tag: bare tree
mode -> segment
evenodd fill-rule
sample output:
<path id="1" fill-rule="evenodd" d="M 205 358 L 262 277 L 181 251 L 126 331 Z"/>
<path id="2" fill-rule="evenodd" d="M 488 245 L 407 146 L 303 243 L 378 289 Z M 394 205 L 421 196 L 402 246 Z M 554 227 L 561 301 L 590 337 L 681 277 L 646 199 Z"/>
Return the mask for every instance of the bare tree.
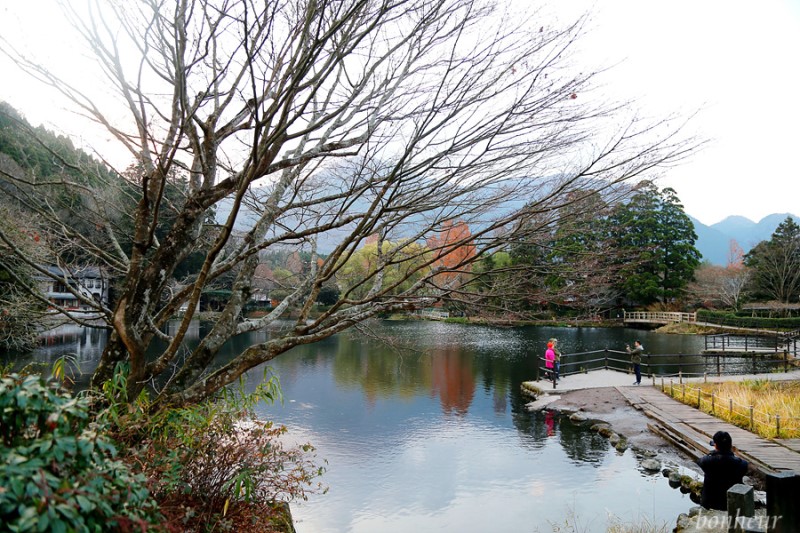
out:
<path id="1" fill-rule="evenodd" d="M 708 264 L 701 265 L 695 272 L 695 280 L 690 284 L 689 292 L 701 301 L 713 305 L 720 305 L 737 311 L 741 308 L 747 289 L 752 277 L 752 269 L 742 264 L 731 263 L 726 267 Z"/>
<path id="2" fill-rule="evenodd" d="M 298 345 L 318 341 L 386 311 L 425 305 L 463 288 L 441 283 L 440 269 L 469 274 L 471 263 L 504 246 L 529 219 L 558 211 L 589 177 L 600 190 L 637 178 L 649 170 L 684 158 L 696 146 L 666 120 L 647 123 L 631 112 L 628 103 L 608 104 L 592 91 L 593 72 L 572 65 L 569 51 L 583 30 L 585 19 L 560 29 L 533 13 L 525 17 L 473 0 L 280 0 L 272 2 L 233 0 L 124 1 L 94 2 L 85 14 L 66 9 L 127 112 L 127 121 L 118 120 L 120 107 L 104 108 L 84 87 L 68 82 L 4 42 L 3 50 L 29 73 L 69 98 L 81 113 L 104 126 L 130 154 L 140 172 L 111 199 L 100 183 L 61 182 L 58 186 L 81 191 L 83 218 L 92 222 L 92 233 L 79 233 L 65 223 L 65 213 L 46 202 L 29 202 L 42 222 L 52 227 L 62 246 L 72 245 L 115 274 L 119 289 L 115 304 L 101 310 L 113 334 L 93 378 L 96 385 L 108 380 L 118 362 L 128 363 L 130 399 L 148 383 L 162 381 L 155 405 L 183 404 L 204 399 L 248 371 Z M 242 311 L 251 294 L 260 251 L 279 246 L 296 246 L 312 256 L 301 280 L 272 312 L 258 320 L 242 320 Z M 375 267 L 318 317 L 310 313 L 317 295 L 371 235 L 377 235 Z M 223 276 L 233 276 L 231 296 L 206 337 L 190 354 L 179 350 L 204 287 Z M 234 335 L 264 327 L 298 307 L 299 318 L 290 330 L 248 347 L 224 365 L 214 364 L 221 346 Z M 440 251 L 419 245 L 456 222 L 469 225 L 463 242 L 448 240 Z M 177 266 L 197 252 L 204 258 L 185 284 L 174 284 Z M 436 259 L 461 246 L 475 247 L 460 263 L 443 265 Z M 165 323 L 186 303 L 188 310 L 172 337 L 162 333 Z M 185 180 L 182 199 L 165 194 L 176 174 Z M 37 192 L 45 186 L 29 176 L 4 176 Z M 154 359 L 145 356 L 156 338 L 167 343 Z M 236 225 L 247 234 L 232 241 Z M 208 224 L 212 212 L 221 222 Z"/>

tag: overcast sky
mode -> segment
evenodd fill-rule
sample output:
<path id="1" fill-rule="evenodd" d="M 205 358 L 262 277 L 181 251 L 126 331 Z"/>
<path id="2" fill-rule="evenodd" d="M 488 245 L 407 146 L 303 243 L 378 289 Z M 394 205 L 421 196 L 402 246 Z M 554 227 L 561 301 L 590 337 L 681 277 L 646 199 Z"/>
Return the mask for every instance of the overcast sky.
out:
<path id="1" fill-rule="evenodd" d="M 658 184 L 675 188 L 688 213 L 708 225 L 731 215 L 742 215 L 756 221 L 771 213 L 800 213 L 800 174 L 795 160 L 800 138 L 800 0 L 674 0 L 670 2 L 644 2 L 640 0 L 551 0 L 556 9 L 568 8 L 565 19 L 580 11 L 594 11 L 590 34 L 581 43 L 587 65 L 598 62 L 617 65 L 602 80 L 606 90 L 622 99 L 635 98 L 646 113 L 656 115 L 675 111 L 688 114 L 702 108 L 692 127 L 711 142 L 688 162 L 667 170 Z M 52 0 L 17 1 L 0 0 L 0 35 L 15 42 L 26 41 L 40 50 L 47 50 L 47 59 L 67 68 L 79 58 L 65 37 L 64 22 Z M 92 135 L 34 82 L 20 75 L 0 56 L 0 97 L 22 112 L 31 123 L 77 136 Z"/>
<path id="2" fill-rule="evenodd" d="M 617 58 L 623 61 L 608 77 L 609 89 L 640 98 L 642 106 L 666 112 L 671 109 L 687 113 L 699 108 L 704 109 L 694 122 L 698 132 L 710 140 L 709 145 L 689 162 L 669 170 L 660 185 L 674 187 L 689 214 L 707 224 L 715 223 L 730 215 L 742 215 L 756 221 L 771 213 L 800 213 L 800 175 L 796 161 L 800 137 L 800 0 L 761 0 L 757 2 L 734 0 L 673 0 L 669 2 L 650 2 L 631 0 L 582 1 L 572 0 L 565 3 L 595 6 L 594 30 L 585 43 L 587 50 L 608 62 Z"/>

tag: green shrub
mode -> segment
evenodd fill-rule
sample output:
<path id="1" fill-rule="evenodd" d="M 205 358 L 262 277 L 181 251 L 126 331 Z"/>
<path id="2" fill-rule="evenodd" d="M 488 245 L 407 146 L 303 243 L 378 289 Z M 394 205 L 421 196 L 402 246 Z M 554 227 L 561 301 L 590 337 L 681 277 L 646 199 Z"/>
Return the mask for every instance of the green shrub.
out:
<path id="1" fill-rule="evenodd" d="M 800 328 L 800 317 L 778 318 L 773 318 L 746 316 L 730 312 L 718 311 L 714 311 L 703 309 L 697 310 L 697 320 L 703 322 L 708 322 L 735 327 L 760 329 L 783 330 L 794 330 Z"/>
<path id="2" fill-rule="evenodd" d="M 144 476 L 134 474 L 120 461 L 115 459 L 117 449 L 103 435 L 103 428 L 90 418 L 87 398 L 75 398 L 44 382 L 41 377 L 11 374 L 0 378 L 0 437 L 3 445 L 0 454 L 4 467 L 0 472 L 0 522 L 7 531 L 34 531 L 71 532 L 144 530 L 152 523 L 160 523 L 161 519 L 146 487 Z"/>

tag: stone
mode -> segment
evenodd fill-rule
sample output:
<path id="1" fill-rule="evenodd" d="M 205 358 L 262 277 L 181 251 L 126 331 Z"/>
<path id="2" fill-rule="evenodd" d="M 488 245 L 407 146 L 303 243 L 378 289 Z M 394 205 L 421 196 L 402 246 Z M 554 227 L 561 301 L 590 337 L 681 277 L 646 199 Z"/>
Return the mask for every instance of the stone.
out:
<path id="1" fill-rule="evenodd" d="M 684 531 L 688 527 L 690 523 L 690 519 L 688 515 L 681 513 L 677 519 L 676 527 L 675 531 Z"/>
<path id="2" fill-rule="evenodd" d="M 752 517 L 755 515 L 754 496 L 754 487 L 743 484 L 736 484 L 727 490 L 727 510 L 729 516 L 737 516 Z"/>
<path id="3" fill-rule="evenodd" d="M 792 471 L 786 471 L 766 475 L 767 515 L 776 518 L 775 524 L 771 524 L 773 532 L 779 533 L 800 532 L 800 508 L 797 504 L 797 495 L 800 490 L 800 475 Z"/>
<path id="4" fill-rule="evenodd" d="M 544 394 L 544 391 L 535 384 L 535 382 L 528 381 L 521 383 L 521 390 L 523 394 L 535 399 Z"/>
<path id="5" fill-rule="evenodd" d="M 588 419 L 583 415 L 577 412 L 570 415 L 569 420 L 575 423 L 582 423 L 586 421 Z"/>
<path id="6" fill-rule="evenodd" d="M 639 455 L 639 456 L 652 458 L 657 456 L 658 454 L 657 452 L 652 450 L 636 446 L 632 448 L 635 454 Z"/>
<path id="7" fill-rule="evenodd" d="M 727 533 L 728 529 L 727 514 L 722 511 L 708 510 L 695 507 L 690 512 L 689 518 L 685 514 L 679 515 L 678 527 L 674 530 L 684 533 Z M 686 520 L 681 520 L 681 517 L 686 517 Z"/>
<path id="8" fill-rule="evenodd" d="M 767 531 L 765 521 L 761 518 L 740 516 L 735 518 L 735 522 L 733 528 L 733 533 L 766 533 Z"/>
<path id="9" fill-rule="evenodd" d="M 694 481 L 695 481 L 691 476 L 687 475 L 681 475 L 680 478 L 680 484 L 682 488 L 686 488 L 688 490 Z"/>
<path id="10" fill-rule="evenodd" d="M 657 472 L 661 470 L 661 462 L 655 459 L 646 459 L 641 462 L 641 467 L 648 471 L 653 472 Z"/>
<path id="11" fill-rule="evenodd" d="M 530 411 L 538 411 L 544 409 L 544 408 L 561 397 L 557 395 L 545 395 L 532 402 L 526 403 L 526 408 Z"/>

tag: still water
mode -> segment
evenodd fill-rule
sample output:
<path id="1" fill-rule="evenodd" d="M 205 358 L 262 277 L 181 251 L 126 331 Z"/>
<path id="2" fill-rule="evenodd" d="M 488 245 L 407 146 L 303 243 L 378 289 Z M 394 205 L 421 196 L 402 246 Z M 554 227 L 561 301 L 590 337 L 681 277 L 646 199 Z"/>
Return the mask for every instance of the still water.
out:
<path id="1" fill-rule="evenodd" d="M 432 322 L 387 322 L 372 323 L 368 332 L 355 330 L 309 346 L 299 347 L 269 363 L 279 377 L 284 395 L 283 403 L 258 408 L 258 415 L 288 425 L 292 439 L 316 445 L 318 457 L 328 462 L 324 481 L 330 491 L 291 506 L 299 533 L 496 532 L 605 531 L 611 523 L 649 523 L 673 528 L 677 515 L 694 505 L 687 496 L 669 487 L 665 477 L 644 472 L 632 450 L 618 454 L 604 439 L 549 412 L 529 413 L 520 392 L 520 383 L 535 376 L 536 359 L 550 336 L 558 337 L 564 354 L 608 348 L 620 349 L 638 337 L 650 353 L 695 353 L 702 348 L 703 337 L 668 335 L 625 329 L 524 327 L 500 328 Z M 77 328 L 53 334 L 31 358 L 45 363 L 64 353 L 75 353 L 85 372 L 91 372 L 106 340 L 105 333 Z M 229 346 L 228 356 L 252 338 L 237 338 Z M 253 384 L 264 374 L 261 370 L 250 374 Z M 255 340 L 265 340 L 270 332 L 258 332 Z M 192 344 L 204 333 L 198 326 Z"/>

